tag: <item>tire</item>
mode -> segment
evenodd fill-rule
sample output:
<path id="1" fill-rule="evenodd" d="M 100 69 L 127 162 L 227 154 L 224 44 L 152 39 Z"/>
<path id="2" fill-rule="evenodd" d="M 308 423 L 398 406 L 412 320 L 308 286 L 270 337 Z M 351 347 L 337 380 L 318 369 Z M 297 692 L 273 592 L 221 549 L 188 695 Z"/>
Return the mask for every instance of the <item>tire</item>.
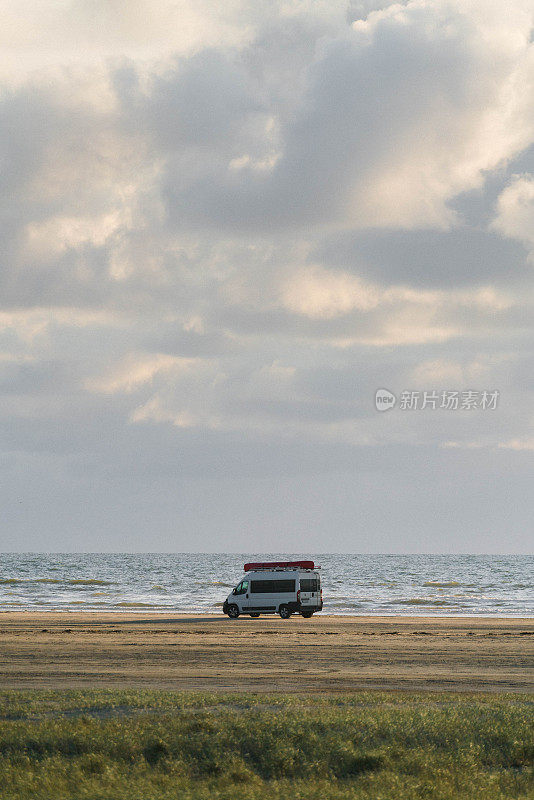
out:
<path id="1" fill-rule="evenodd" d="M 254 613 L 250 613 L 250 617 L 253 618 L 258 618 L 260 617 L 260 613 L 258 612 L 252 612 Z"/>
<path id="2" fill-rule="evenodd" d="M 302 611 L 301 614 L 303 618 L 308 619 L 312 617 L 313 613 L 313 611 Z"/>
<path id="3" fill-rule="evenodd" d="M 285 604 L 281 604 L 279 608 L 279 614 L 282 619 L 289 619 L 291 615 L 291 612 L 288 605 Z"/>
<path id="4" fill-rule="evenodd" d="M 235 604 L 230 604 L 228 608 L 227 615 L 232 619 L 236 619 L 238 618 L 240 613 L 239 610 L 238 606 Z"/>

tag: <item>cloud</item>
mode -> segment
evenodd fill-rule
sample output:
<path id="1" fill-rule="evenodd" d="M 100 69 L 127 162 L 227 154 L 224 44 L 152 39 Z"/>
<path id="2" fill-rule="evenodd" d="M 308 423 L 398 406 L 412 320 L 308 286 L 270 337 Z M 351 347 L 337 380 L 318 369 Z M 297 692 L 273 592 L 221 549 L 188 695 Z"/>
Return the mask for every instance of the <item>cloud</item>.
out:
<path id="1" fill-rule="evenodd" d="M 345 273 L 328 271 L 317 269 L 309 269 L 293 275 L 283 290 L 283 305 L 291 311 L 313 318 L 326 319 L 350 312 L 356 309 L 365 311 L 376 307 L 379 301 L 379 295 L 373 287 L 367 286 L 357 278 Z"/>
<path id="2" fill-rule="evenodd" d="M 505 284 L 529 277 L 531 273 L 526 257 L 525 247 L 518 242 L 503 238 L 494 226 L 490 232 L 480 227 L 469 227 L 462 225 L 446 231 L 426 230 L 378 230 L 330 234 L 320 241 L 312 257 L 333 268 L 344 267 L 368 279 L 386 283 L 398 281 L 415 286 L 439 287 L 475 285 L 492 281 Z"/>
<path id="3" fill-rule="evenodd" d="M 131 58 L 142 63 L 177 53 L 188 55 L 210 46 L 245 46 L 253 36 L 257 21 L 250 13 L 250 4 L 239 0 L 228 0 L 224 8 L 212 0 L 159 0 L 157 7 L 149 0 L 55 0 L 45 6 L 38 0 L 6 0 L 3 4 L 3 22 L 0 42 L 4 55 L 0 76 L 17 84 L 40 71 L 60 66 L 87 68 L 99 67 L 106 59 Z"/>
<path id="4" fill-rule="evenodd" d="M 86 380 L 86 386 L 91 391 L 106 394 L 114 394 L 118 392 L 130 393 L 142 386 L 151 382 L 156 375 L 170 371 L 175 371 L 189 368 L 195 363 L 194 359 L 179 358 L 160 353 L 158 354 L 131 354 L 118 366 L 111 370 L 107 376 Z"/>
<path id="5" fill-rule="evenodd" d="M 521 241 L 531 249 L 529 260 L 534 259 L 534 175 L 514 176 L 510 185 L 505 188 L 498 198 L 496 215 L 492 223 L 492 228 L 503 236 Z"/>
<path id="6" fill-rule="evenodd" d="M 504 442 L 499 443 L 499 448 L 517 451 L 530 451 L 534 450 L 534 437 L 529 439 L 514 439 Z"/>
<path id="7" fill-rule="evenodd" d="M 185 218 L 194 223 L 243 230 L 306 225 L 356 227 L 450 228 L 456 217 L 447 204 L 454 196 L 482 185 L 485 171 L 496 168 L 525 148 L 532 140 L 532 62 L 529 18 L 519 5 L 506 25 L 498 15 L 481 16 L 478 5 L 419 2 L 390 6 L 317 43 L 316 54 L 306 67 L 301 100 L 289 116 L 276 106 L 276 86 L 270 87 L 278 154 L 270 171 L 251 170 L 246 159 L 238 172 L 215 160 L 203 164 L 203 173 L 184 184 L 178 171 L 169 163 L 166 186 L 168 210 L 176 225 Z"/>
<path id="8" fill-rule="evenodd" d="M 49 3 L 4 3 L 0 105 L 2 190 L 0 276 L 0 470 L 14 543 L 32 549 L 45 514 L 47 543 L 68 542 L 57 526 L 89 525 L 80 547 L 110 528 L 114 545 L 125 550 L 149 518 L 159 520 L 167 547 L 176 548 L 176 520 L 206 543 L 224 527 L 232 544 L 232 523 L 268 534 L 271 516 L 248 497 L 268 497 L 274 509 L 281 485 L 295 508 L 278 518 L 293 530 L 305 531 L 311 494 L 320 491 L 326 525 L 331 510 L 344 533 L 335 540 L 346 545 L 362 508 L 384 508 L 383 475 L 387 476 L 391 515 L 404 510 L 397 541 L 413 535 L 413 514 L 429 529 L 435 524 L 435 489 L 444 503 L 455 493 L 458 531 L 473 526 L 482 495 L 499 498 L 494 517 L 504 526 L 511 496 L 515 497 L 517 530 L 529 516 L 520 486 L 532 475 L 516 471 L 517 451 L 531 446 L 532 324 L 533 177 L 529 156 L 534 141 L 532 3 L 414 0 L 402 3 L 310 0 L 172 2 L 77 0 Z M 376 413 L 372 398 L 380 385 L 391 389 L 500 388 L 502 401 L 495 415 Z M 25 517 L 11 501 L 17 492 L 32 498 Z M 374 535 L 382 535 L 385 516 L 372 512 Z M 279 529 L 272 546 L 288 542 Z M 55 515 L 42 512 L 52 497 Z"/>
<path id="9" fill-rule="evenodd" d="M 498 446 L 504 450 L 516 450 L 520 451 L 525 450 L 534 450 L 534 438 L 529 439 L 511 439 L 507 442 L 500 442 Z"/>

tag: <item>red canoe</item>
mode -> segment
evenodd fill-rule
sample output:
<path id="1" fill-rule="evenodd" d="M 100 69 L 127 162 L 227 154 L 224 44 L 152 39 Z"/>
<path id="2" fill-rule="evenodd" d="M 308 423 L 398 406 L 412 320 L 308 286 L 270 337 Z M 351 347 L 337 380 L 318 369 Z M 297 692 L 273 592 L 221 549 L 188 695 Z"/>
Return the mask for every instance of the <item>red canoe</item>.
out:
<path id="1" fill-rule="evenodd" d="M 305 560 L 301 561 L 275 562 L 256 562 L 246 563 L 244 566 L 244 571 L 280 568 L 290 568 L 292 567 L 306 569 L 315 569 L 314 562 Z"/>

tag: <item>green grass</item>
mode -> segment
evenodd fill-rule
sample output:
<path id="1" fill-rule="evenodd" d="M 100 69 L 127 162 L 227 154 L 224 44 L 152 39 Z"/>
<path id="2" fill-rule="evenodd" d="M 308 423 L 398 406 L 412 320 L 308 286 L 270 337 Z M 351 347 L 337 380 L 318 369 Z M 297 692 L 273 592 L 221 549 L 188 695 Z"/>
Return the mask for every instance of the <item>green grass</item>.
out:
<path id="1" fill-rule="evenodd" d="M 227 798 L 233 800 L 331 800 L 338 799 L 397 800 L 416 798 L 448 800 L 499 800 L 503 798 L 534 798 L 534 698 L 520 695 L 477 695 L 377 693 L 309 697 L 250 695 L 219 695 L 140 691 L 0 692 L 0 797 L 4 800 L 172 800 Z"/>

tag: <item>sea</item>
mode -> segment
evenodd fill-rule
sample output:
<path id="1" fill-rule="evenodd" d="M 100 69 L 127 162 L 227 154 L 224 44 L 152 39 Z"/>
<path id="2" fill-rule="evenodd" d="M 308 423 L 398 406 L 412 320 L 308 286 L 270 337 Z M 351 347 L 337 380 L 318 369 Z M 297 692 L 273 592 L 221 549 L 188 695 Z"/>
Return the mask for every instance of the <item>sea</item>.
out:
<path id="1" fill-rule="evenodd" d="M 325 613 L 342 615 L 509 616 L 534 618 L 534 555 L 427 555 L 289 554 L 257 553 L 251 554 L 75 553 L 2 553 L 0 557 L 0 611 L 32 610 L 93 611 L 118 612 L 122 611 L 208 613 L 222 613 L 222 602 L 242 576 L 244 562 L 251 561 L 313 559 L 320 568 Z"/>

